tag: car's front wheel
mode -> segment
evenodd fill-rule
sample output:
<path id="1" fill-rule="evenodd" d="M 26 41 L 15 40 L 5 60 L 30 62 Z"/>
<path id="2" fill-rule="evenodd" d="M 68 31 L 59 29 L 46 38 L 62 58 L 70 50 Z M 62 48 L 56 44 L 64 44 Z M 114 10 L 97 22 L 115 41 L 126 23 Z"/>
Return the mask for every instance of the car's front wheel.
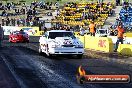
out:
<path id="1" fill-rule="evenodd" d="M 27 40 L 26 43 L 29 43 L 29 40 Z"/>
<path id="2" fill-rule="evenodd" d="M 42 55 L 42 50 L 40 45 L 39 48 L 39 54 Z"/>
<path id="3" fill-rule="evenodd" d="M 9 38 L 9 42 L 12 43 L 11 39 L 12 40 L 13 39 Z"/>

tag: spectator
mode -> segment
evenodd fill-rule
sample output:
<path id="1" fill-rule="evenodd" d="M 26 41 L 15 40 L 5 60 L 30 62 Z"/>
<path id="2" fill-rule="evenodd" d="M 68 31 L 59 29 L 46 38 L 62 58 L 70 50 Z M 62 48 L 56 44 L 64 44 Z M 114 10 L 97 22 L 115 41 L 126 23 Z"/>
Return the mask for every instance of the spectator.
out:
<path id="1" fill-rule="evenodd" d="M 17 20 L 17 24 L 19 27 L 20 23 L 19 19 L 17 19 Z"/>
<path id="2" fill-rule="evenodd" d="M 120 0 L 116 0 L 116 6 L 119 6 L 120 4 Z"/>
<path id="3" fill-rule="evenodd" d="M 16 24 L 16 19 L 14 17 L 13 22 L 13 26 L 17 25 Z"/>
<path id="4" fill-rule="evenodd" d="M 124 30 L 122 24 L 119 24 L 119 26 L 117 28 L 118 33 L 117 38 L 116 47 L 114 51 L 117 52 L 118 46 L 120 41 L 122 45 L 123 43 L 123 38 Z"/>
<path id="5" fill-rule="evenodd" d="M 12 26 L 14 21 L 12 17 L 11 19 L 11 24 Z"/>
<path id="6" fill-rule="evenodd" d="M 126 22 L 129 14 L 127 13 L 125 13 L 124 16 L 124 21 Z"/>
<path id="7" fill-rule="evenodd" d="M 45 28 L 44 26 L 44 32 L 48 31 L 47 30 L 46 26 Z"/>
<path id="8" fill-rule="evenodd" d="M 3 18 L 2 20 L 2 26 L 4 26 L 5 25 L 4 20 Z"/>
<path id="9" fill-rule="evenodd" d="M 9 26 L 10 22 L 9 18 L 7 16 L 6 21 L 6 26 Z"/>
<path id="10" fill-rule="evenodd" d="M 5 10 L 2 12 L 2 16 L 5 16 L 6 15 L 6 11 Z"/>
<path id="11" fill-rule="evenodd" d="M 96 30 L 94 22 L 92 21 L 89 26 L 90 32 L 91 37 L 92 36 L 96 36 L 95 35 Z"/>
<path id="12" fill-rule="evenodd" d="M 80 34 L 82 37 L 85 33 L 85 29 L 83 28 L 83 24 L 80 28 Z"/>

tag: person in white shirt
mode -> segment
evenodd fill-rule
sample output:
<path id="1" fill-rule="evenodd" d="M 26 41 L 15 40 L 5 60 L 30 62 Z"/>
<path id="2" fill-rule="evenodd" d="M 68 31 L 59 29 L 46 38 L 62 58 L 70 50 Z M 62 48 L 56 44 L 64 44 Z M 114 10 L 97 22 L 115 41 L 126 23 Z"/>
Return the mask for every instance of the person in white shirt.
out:
<path id="1" fill-rule="evenodd" d="M 85 30 L 82 25 L 80 28 L 80 35 L 83 36 L 84 36 L 85 32 Z"/>

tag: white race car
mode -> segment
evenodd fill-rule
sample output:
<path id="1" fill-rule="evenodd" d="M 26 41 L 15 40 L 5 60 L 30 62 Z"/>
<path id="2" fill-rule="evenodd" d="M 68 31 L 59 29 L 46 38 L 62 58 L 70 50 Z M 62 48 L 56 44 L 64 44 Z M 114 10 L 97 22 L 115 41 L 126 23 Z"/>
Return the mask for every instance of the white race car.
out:
<path id="1" fill-rule="evenodd" d="M 82 57 L 84 53 L 84 48 L 83 44 L 78 40 L 80 39 L 77 39 L 71 31 L 59 30 L 53 30 L 45 32 L 45 34 L 40 37 L 39 42 L 40 46 L 39 47 L 39 52 L 40 54 L 44 53 L 48 56 L 53 55 L 74 55 L 78 58 L 82 58 Z"/>

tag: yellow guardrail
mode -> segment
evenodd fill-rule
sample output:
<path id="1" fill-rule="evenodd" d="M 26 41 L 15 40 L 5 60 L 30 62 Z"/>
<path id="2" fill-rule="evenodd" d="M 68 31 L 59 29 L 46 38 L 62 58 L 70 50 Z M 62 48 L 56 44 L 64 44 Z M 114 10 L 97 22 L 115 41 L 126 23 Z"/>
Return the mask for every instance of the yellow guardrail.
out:
<path id="1" fill-rule="evenodd" d="M 128 32 L 124 34 L 127 36 L 128 37 L 132 37 L 132 32 Z"/>
<path id="2" fill-rule="evenodd" d="M 118 50 L 117 50 L 120 54 L 125 55 L 132 56 L 132 45 L 130 44 L 119 44 Z"/>
<path id="3" fill-rule="evenodd" d="M 109 52 L 113 52 L 114 48 L 114 46 L 111 38 L 103 37 L 93 37 L 88 35 L 82 36 L 76 35 L 76 38 L 77 36 L 82 43 L 83 43 L 85 48 L 88 49 L 92 49 L 100 51 Z"/>

